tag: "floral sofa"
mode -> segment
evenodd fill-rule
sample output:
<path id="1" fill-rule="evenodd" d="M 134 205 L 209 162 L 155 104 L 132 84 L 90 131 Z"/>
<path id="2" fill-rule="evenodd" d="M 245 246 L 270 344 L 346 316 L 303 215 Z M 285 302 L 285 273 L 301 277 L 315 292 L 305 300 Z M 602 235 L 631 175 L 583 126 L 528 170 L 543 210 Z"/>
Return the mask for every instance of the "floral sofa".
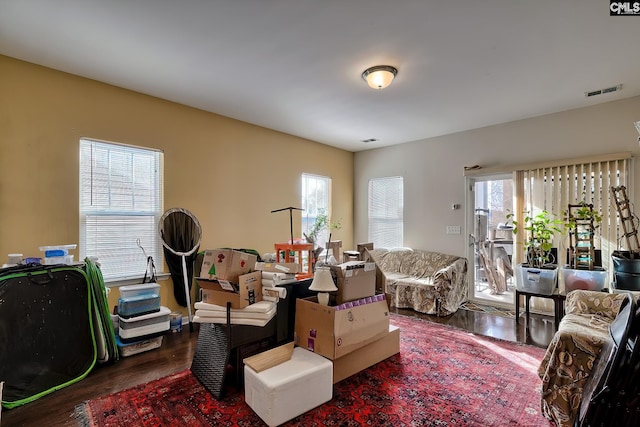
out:
<path id="1" fill-rule="evenodd" d="M 391 249 L 380 248 L 368 250 L 364 257 L 374 262 L 378 271 L 378 288 L 389 295 L 391 307 L 404 308 L 410 308 L 418 312 L 440 316 L 447 316 L 457 311 L 459 307 L 467 298 L 467 259 L 462 257 L 424 250 L 405 248 Z"/>
<path id="2" fill-rule="evenodd" d="M 605 292 L 582 290 L 574 290 L 567 295 L 565 306 L 566 314 L 560 323 L 558 330 L 554 336 L 540 365 L 538 373 L 542 381 L 542 413 L 560 427 L 572 427 L 579 410 L 585 384 L 603 345 L 608 338 L 610 323 L 615 319 L 626 296 L 625 294 L 613 294 Z"/>

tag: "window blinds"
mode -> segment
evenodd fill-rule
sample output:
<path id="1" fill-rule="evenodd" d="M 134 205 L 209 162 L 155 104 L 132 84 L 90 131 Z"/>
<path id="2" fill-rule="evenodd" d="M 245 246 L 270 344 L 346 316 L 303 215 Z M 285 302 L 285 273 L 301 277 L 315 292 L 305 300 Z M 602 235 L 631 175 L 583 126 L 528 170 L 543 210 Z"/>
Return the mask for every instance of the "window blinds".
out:
<path id="1" fill-rule="evenodd" d="M 383 178 L 377 178 L 369 180 L 368 199 L 368 222 L 369 226 L 368 235 L 368 240 L 374 243 L 374 247 L 381 247 L 390 248 L 403 246 L 403 177 L 387 177 Z"/>
<path id="2" fill-rule="evenodd" d="M 560 220 L 570 204 L 577 204 L 583 201 L 593 204 L 593 209 L 601 214 L 603 219 L 597 232 L 594 241 L 596 248 L 602 250 L 603 267 L 609 270 L 611 252 L 617 249 L 620 236 L 617 214 L 610 187 L 622 185 L 629 187 L 630 182 L 630 158 L 621 158 L 616 160 L 596 161 L 585 163 L 570 164 L 515 171 L 514 176 L 516 194 L 515 215 L 519 224 L 524 224 L 524 212 L 536 213 L 545 210 Z M 555 236 L 554 243 L 558 250 L 560 264 L 564 264 L 568 240 L 566 236 Z M 521 248 L 524 240 L 523 232 L 516 235 L 516 247 Z M 514 254 L 516 264 L 522 262 L 523 250 L 517 250 Z"/>
<path id="3" fill-rule="evenodd" d="M 157 230 L 157 224 L 162 214 L 163 200 L 163 155 L 161 151 L 84 139 L 80 139 L 80 257 L 94 256 L 98 258 L 105 281 L 112 281 L 144 276 L 147 265 L 145 254 L 138 245 L 142 246 L 147 256 L 153 256 L 156 267 L 163 266 L 162 247 Z"/>

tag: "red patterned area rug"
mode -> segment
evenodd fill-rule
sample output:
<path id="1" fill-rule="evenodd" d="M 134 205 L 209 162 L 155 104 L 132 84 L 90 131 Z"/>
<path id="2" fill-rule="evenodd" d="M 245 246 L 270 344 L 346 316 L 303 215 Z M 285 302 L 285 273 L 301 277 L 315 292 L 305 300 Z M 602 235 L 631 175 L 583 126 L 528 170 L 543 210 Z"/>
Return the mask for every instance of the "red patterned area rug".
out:
<path id="1" fill-rule="evenodd" d="M 401 349 L 400 353 L 335 385 L 331 401 L 287 422 L 285 426 L 493 426 L 553 426 L 540 414 L 540 383 L 536 371 L 545 350 L 539 348 L 485 337 L 420 319 L 392 314 L 391 323 L 401 328 Z M 218 402 L 187 370 L 134 388 L 86 402 L 78 411 L 79 425 L 95 427 L 120 426 L 263 426 L 263 421 L 245 404 L 243 391 L 228 390 L 225 398 Z"/>

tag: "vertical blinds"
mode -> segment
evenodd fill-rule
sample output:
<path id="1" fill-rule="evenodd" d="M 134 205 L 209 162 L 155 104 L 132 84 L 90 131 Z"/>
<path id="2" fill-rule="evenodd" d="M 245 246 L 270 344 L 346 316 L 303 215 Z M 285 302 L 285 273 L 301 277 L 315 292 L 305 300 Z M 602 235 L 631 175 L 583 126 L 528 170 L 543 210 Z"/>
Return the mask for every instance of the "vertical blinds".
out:
<path id="1" fill-rule="evenodd" d="M 368 222 L 369 226 L 368 235 L 368 240 L 374 243 L 374 247 L 381 247 L 390 248 L 403 246 L 403 177 L 387 177 L 383 178 L 377 178 L 369 180 L 368 199 Z"/>
<path id="2" fill-rule="evenodd" d="M 145 254 L 138 245 L 143 247 L 147 255 L 153 257 L 156 266 L 162 266 L 162 248 L 157 229 L 158 222 L 162 214 L 163 202 L 163 155 L 161 151 L 84 139 L 80 139 L 80 255 L 82 259 L 88 256 L 94 256 L 98 258 L 105 281 L 112 281 L 144 276 L 147 264 Z"/>
<path id="3" fill-rule="evenodd" d="M 543 210 L 553 214 L 554 218 L 562 219 L 562 213 L 567 210 L 569 204 L 576 204 L 583 202 L 593 204 L 593 209 L 601 214 L 603 220 L 597 232 L 594 241 L 596 248 L 602 250 L 603 267 L 609 269 L 611 251 L 617 249 L 619 236 L 617 213 L 610 187 L 622 185 L 629 186 L 630 176 L 630 162 L 628 158 L 548 167 L 516 171 L 514 177 L 516 192 L 516 217 L 520 224 L 524 223 L 524 212 L 535 214 Z M 555 236 L 553 245 L 558 247 L 559 263 L 565 263 L 564 255 L 569 244 L 566 236 Z M 516 236 L 517 247 L 521 249 L 524 239 L 523 232 Z M 514 253 L 516 263 L 522 262 L 523 251 L 519 250 Z"/>

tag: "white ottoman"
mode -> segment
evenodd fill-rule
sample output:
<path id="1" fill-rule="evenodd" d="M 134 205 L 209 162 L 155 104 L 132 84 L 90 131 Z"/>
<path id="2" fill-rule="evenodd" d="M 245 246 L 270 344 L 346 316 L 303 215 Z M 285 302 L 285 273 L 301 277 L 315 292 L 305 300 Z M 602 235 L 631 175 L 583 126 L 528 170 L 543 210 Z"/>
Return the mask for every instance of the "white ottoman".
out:
<path id="1" fill-rule="evenodd" d="M 258 373 L 246 364 L 244 368 L 245 388 L 245 399 L 247 403 L 265 423 L 271 427 L 279 425 L 332 399 L 333 365 L 331 361 L 317 354 L 297 346 L 293 351 L 291 359 Z"/>

